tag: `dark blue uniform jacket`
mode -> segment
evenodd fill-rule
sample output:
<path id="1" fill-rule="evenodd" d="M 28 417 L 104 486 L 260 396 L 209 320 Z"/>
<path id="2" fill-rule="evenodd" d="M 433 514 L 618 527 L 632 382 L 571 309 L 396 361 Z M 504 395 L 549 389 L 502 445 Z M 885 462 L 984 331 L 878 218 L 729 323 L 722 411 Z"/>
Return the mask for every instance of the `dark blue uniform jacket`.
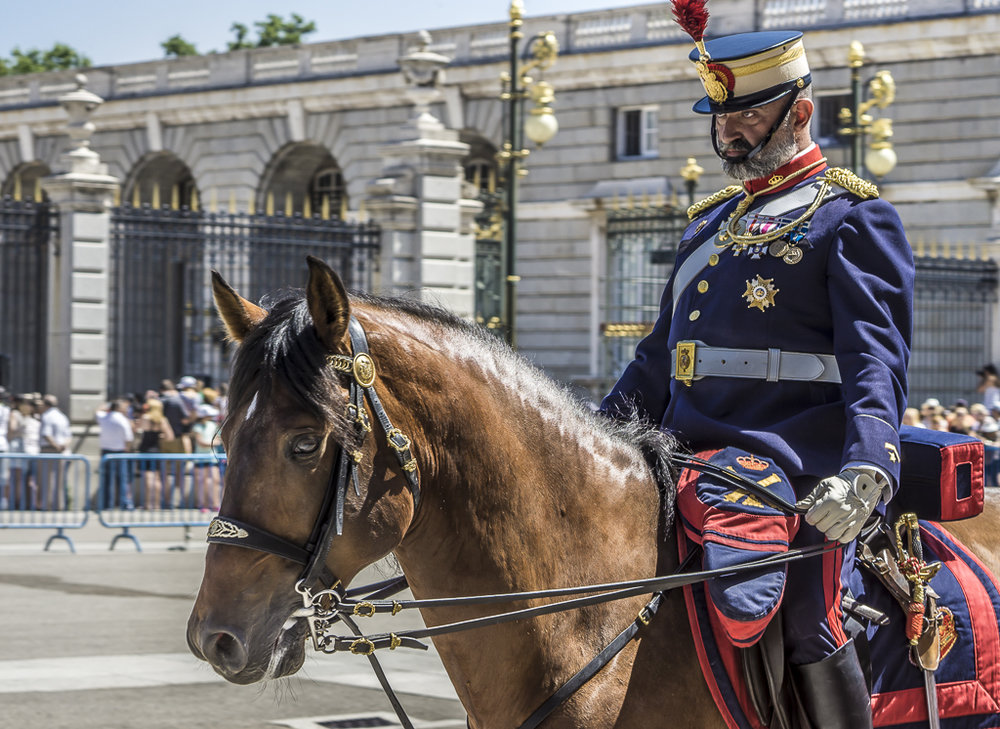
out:
<path id="1" fill-rule="evenodd" d="M 601 407 L 612 416 L 627 415 L 635 407 L 639 415 L 671 431 L 694 449 L 733 446 L 774 458 L 801 491 L 807 481 L 828 477 L 855 463 L 867 463 L 881 467 L 899 483 L 899 427 L 906 400 L 906 377 L 912 321 L 913 257 L 895 208 L 878 198 L 864 199 L 839 187 L 836 194 L 820 206 L 810 219 L 797 264 L 765 253 L 757 259 L 720 248 L 718 259 L 693 278 L 673 311 L 673 279 L 686 258 L 724 224 L 744 194 L 717 205 L 696 218 L 683 234 L 674 271 L 663 292 L 659 317 L 651 333 L 638 344 L 635 356 Z M 699 340 L 711 346 L 795 351 L 835 355 L 843 384 L 708 377 L 687 385 L 671 378 L 671 352 L 679 340 Z M 750 306 L 744 295 L 758 276 L 771 282 L 774 303 L 763 308 Z M 783 191 L 755 199 L 748 212 L 787 192 Z M 804 213 L 805 206 L 787 214 L 790 219 Z M 812 176 L 798 186 L 816 181 Z"/>

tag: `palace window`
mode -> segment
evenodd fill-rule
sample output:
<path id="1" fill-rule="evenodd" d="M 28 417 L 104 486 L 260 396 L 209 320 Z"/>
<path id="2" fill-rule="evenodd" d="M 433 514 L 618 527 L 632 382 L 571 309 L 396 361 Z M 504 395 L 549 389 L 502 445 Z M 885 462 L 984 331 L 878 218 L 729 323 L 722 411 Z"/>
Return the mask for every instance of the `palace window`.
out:
<path id="1" fill-rule="evenodd" d="M 616 157 L 621 160 L 649 158 L 654 158 L 658 156 L 658 133 L 657 126 L 658 106 L 623 107 L 618 109 L 616 123 L 617 134 L 616 145 Z"/>

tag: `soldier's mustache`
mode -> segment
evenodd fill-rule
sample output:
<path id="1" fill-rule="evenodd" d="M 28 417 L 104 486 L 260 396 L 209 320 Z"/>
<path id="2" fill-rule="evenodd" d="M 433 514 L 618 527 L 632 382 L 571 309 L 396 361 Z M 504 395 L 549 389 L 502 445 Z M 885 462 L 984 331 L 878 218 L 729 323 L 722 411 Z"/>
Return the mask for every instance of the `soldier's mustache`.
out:
<path id="1" fill-rule="evenodd" d="M 719 146 L 720 151 L 724 153 L 732 151 L 747 153 L 751 151 L 752 147 L 746 140 L 738 139 L 731 143 L 721 143 Z"/>

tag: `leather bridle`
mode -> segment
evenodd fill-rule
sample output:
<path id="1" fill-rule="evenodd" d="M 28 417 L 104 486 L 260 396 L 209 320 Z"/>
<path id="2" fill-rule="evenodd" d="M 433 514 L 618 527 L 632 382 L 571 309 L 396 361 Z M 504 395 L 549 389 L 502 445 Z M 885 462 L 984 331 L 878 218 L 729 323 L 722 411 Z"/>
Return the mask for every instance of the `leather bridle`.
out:
<path id="1" fill-rule="evenodd" d="M 361 450 L 350 451 L 342 444 L 310 536 L 304 546 L 297 545 L 267 530 L 229 517 L 219 516 L 211 521 L 208 531 L 207 542 L 253 549 L 279 556 L 304 566 L 295 586 L 300 593 L 311 590 L 316 585 L 333 585 L 335 590 L 339 582 L 325 565 L 335 536 L 343 535 L 345 503 L 348 485 L 353 484 L 356 494 L 360 496 L 358 471 L 361 459 Z M 327 363 L 339 372 L 350 375 L 348 414 L 360 439 L 372 430 L 365 406 L 365 398 L 384 432 L 389 446 L 395 454 L 412 495 L 415 512 L 420 500 L 419 474 L 409 438 L 392 424 L 374 388 L 376 373 L 364 330 L 358 320 L 351 316 L 348 329 L 354 356 L 332 354 L 327 356 Z"/>

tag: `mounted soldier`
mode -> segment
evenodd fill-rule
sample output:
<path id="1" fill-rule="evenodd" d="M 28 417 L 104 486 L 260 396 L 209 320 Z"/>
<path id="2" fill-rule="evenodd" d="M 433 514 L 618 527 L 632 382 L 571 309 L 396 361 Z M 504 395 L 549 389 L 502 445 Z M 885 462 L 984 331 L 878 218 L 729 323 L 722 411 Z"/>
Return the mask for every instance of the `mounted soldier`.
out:
<path id="1" fill-rule="evenodd" d="M 845 549 L 766 574 L 710 584 L 711 609 L 734 645 L 751 646 L 760 640 L 783 598 L 785 606 L 781 629 L 795 689 L 813 727 L 856 729 L 872 725 L 868 689 L 851 635 L 843 628 L 842 599 L 854 557 L 854 541 L 871 513 L 893 497 L 899 481 L 899 428 L 906 401 L 914 271 L 913 255 L 894 207 L 879 199 L 877 188 L 844 169 L 831 168 L 809 132 L 814 111 L 810 71 L 799 31 L 754 32 L 703 40 L 708 15 L 703 3 L 675 0 L 674 15 L 697 44 L 690 56 L 707 93 L 692 109 L 711 118 L 710 134 L 724 171 L 738 182 L 693 205 L 653 331 L 637 345 L 635 356 L 602 404 L 602 411 L 616 417 L 638 416 L 660 425 L 707 459 L 788 492 L 807 512 L 803 520 L 766 514 L 766 508 L 708 474 L 685 474 L 678 498 L 687 531 L 697 534 L 706 568 L 730 565 L 769 552 L 831 540 L 846 543 Z"/>

